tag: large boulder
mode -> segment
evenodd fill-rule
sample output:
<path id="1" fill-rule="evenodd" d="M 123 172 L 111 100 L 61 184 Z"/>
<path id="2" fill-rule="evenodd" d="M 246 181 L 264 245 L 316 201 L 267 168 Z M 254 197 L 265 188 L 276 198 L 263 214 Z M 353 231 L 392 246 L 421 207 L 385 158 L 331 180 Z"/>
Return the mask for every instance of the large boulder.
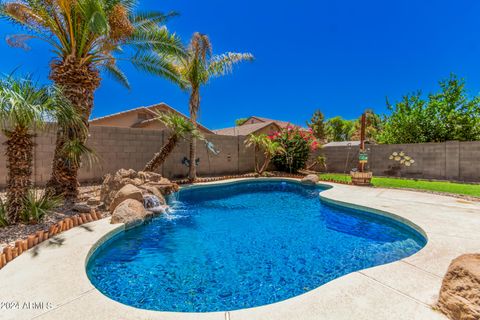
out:
<path id="1" fill-rule="evenodd" d="M 158 192 L 163 196 L 178 191 L 178 185 L 163 177 L 160 174 L 151 172 L 137 172 L 132 169 L 127 170 L 125 169 L 121 169 L 113 174 L 107 174 L 102 185 L 100 197 L 100 201 L 104 203 L 108 209 L 117 192 L 126 185 L 130 184 L 142 190 L 142 194 L 153 194 L 158 197 Z M 154 187 L 156 191 L 152 191 Z M 163 202 L 162 198 L 159 197 Z"/>
<path id="2" fill-rule="evenodd" d="M 113 212 L 111 219 L 111 224 L 124 223 L 128 229 L 141 223 L 153 214 L 144 208 L 143 203 L 133 199 L 126 199 L 117 206 Z"/>
<path id="3" fill-rule="evenodd" d="M 439 296 L 439 300 L 436 308 L 453 320 L 476 320 L 480 319 L 480 254 L 465 254 L 453 260 L 448 269 L 443 281 Z"/>
<path id="4" fill-rule="evenodd" d="M 152 185 L 144 185 L 143 184 L 142 189 L 150 194 L 155 196 L 157 197 L 159 202 L 161 205 L 165 205 L 166 203 L 165 197 L 163 195 L 161 191 L 156 187 Z M 145 198 L 146 194 L 144 197 Z"/>
<path id="5" fill-rule="evenodd" d="M 127 184 L 117 191 L 110 204 L 110 212 L 113 212 L 117 206 L 125 200 L 128 199 L 132 199 L 136 200 L 140 202 L 143 202 L 143 195 L 141 190 L 135 186 L 131 184 Z"/>
<path id="6" fill-rule="evenodd" d="M 306 176 L 300 181 L 304 184 L 312 185 L 316 185 L 319 181 L 319 177 L 315 174 L 310 174 Z"/>

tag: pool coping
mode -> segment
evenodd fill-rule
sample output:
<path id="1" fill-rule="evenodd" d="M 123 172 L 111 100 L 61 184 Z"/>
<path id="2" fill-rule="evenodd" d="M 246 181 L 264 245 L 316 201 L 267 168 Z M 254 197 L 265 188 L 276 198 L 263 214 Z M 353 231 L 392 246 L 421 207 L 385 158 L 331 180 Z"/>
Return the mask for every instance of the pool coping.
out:
<path id="1" fill-rule="evenodd" d="M 81 227 L 72 229 L 39 245 L 25 253 L 0 270 L 0 319 L 111 319 L 123 318 L 134 319 L 204 319 L 241 320 L 345 319 L 447 319 L 431 308 L 436 300 L 443 276 L 451 260 L 461 254 L 480 250 L 480 235 L 476 230 L 480 230 L 480 204 L 455 198 L 410 191 L 361 187 L 323 182 L 318 184 L 331 187 L 321 192 L 320 197 L 324 201 L 388 216 L 414 227 L 428 238 L 426 246 L 414 255 L 391 263 L 350 273 L 304 294 L 280 302 L 258 307 L 233 311 L 205 313 L 183 313 L 150 311 L 127 306 L 112 300 L 100 293 L 89 281 L 85 267 L 89 257 L 103 242 L 126 229 L 123 224 L 111 225 L 108 218 L 86 224 Z M 244 178 L 203 183 L 181 188 L 187 188 L 234 183 L 247 180 L 283 180 L 300 181 L 292 178 Z M 2 302 L 17 302 L 21 304 L 26 301 L 37 303 L 38 308 L 19 306 L 1 307 Z"/>

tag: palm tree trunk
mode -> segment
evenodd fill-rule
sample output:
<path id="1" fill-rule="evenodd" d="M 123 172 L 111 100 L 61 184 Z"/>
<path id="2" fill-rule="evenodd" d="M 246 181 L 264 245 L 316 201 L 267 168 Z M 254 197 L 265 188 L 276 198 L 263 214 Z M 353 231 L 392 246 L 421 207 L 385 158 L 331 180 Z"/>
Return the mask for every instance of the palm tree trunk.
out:
<path id="1" fill-rule="evenodd" d="M 254 147 L 254 169 L 256 173 L 259 173 L 258 155 L 258 147 L 256 144 Z"/>
<path id="2" fill-rule="evenodd" d="M 100 78 L 98 70 L 90 64 L 82 64 L 73 56 L 69 56 L 60 61 L 54 61 L 51 66 L 51 71 L 50 78 L 54 81 L 56 85 L 62 88 L 63 93 L 75 109 L 81 115 L 86 126 L 88 128 L 88 122 L 93 106 L 94 93 L 100 83 Z M 69 160 L 64 151 L 65 143 L 72 139 L 78 139 L 83 142 L 87 141 L 88 135 L 78 136 L 77 132 L 68 128 L 59 127 L 57 130 L 57 137 L 54 158 L 52 164 L 52 172 L 51 177 L 47 184 L 47 193 L 51 195 L 63 195 L 66 201 L 74 201 L 78 195 L 78 167 Z"/>
<path id="3" fill-rule="evenodd" d="M 143 170 L 143 171 L 154 172 L 163 164 L 168 156 L 169 156 L 176 146 L 178 141 L 178 136 L 174 134 L 173 134 L 159 152 L 154 154 L 153 158 L 147 163 Z"/>
<path id="4" fill-rule="evenodd" d="M 189 103 L 190 115 L 190 119 L 195 128 L 197 129 L 197 116 L 200 105 L 199 90 L 198 88 L 193 88 L 191 94 Z M 190 152 L 189 159 L 190 157 L 189 172 L 189 179 L 194 182 L 197 178 L 196 153 L 197 155 L 197 141 L 192 135 L 190 138 Z"/>
<path id="5" fill-rule="evenodd" d="M 270 164 L 271 158 L 271 156 L 267 155 L 266 154 L 264 162 L 261 168 L 260 169 L 259 175 L 260 174 L 261 174 L 267 169 L 269 164 Z"/>
<path id="6" fill-rule="evenodd" d="M 6 131 L 7 141 L 3 143 L 6 147 L 7 169 L 8 173 L 7 180 L 7 215 L 9 223 L 13 223 L 18 222 L 21 213 L 24 207 L 24 201 L 32 184 L 31 178 L 32 174 L 33 149 L 34 145 L 33 139 L 34 135 L 28 133 L 28 128 L 15 127 L 12 131 Z"/>

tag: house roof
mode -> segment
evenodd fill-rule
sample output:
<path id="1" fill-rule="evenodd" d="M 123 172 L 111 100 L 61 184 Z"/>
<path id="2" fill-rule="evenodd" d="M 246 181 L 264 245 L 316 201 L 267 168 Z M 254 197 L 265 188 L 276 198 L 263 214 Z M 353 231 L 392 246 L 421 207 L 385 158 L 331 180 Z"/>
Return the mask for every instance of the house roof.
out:
<path id="1" fill-rule="evenodd" d="M 220 135 L 242 136 L 246 136 L 250 134 L 254 133 L 270 125 L 275 125 L 279 128 L 278 124 L 276 122 L 272 121 L 267 121 L 269 122 L 264 122 L 252 124 L 246 124 L 239 126 L 221 129 L 217 130 L 213 130 L 214 133 Z"/>
<path id="2" fill-rule="evenodd" d="M 292 126 L 296 126 L 290 122 L 283 121 L 279 120 L 277 120 L 261 117 L 256 116 L 252 116 L 247 119 L 248 122 L 248 119 L 254 118 L 263 122 L 274 122 L 279 126 L 282 128 L 284 128 L 290 125 Z"/>
<path id="3" fill-rule="evenodd" d="M 154 114 L 154 107 L 158 107 L 164 104 L 162 103 L 159 104 L 154 106 L 148 107 L 141 106 L 136 108 L 130 109 L 115 113 L 99 117 L 89 120 L 90 123 L 94 123 L 98 121 L 116 117 L 126 114 L 139 111 L 146 111 L 146 112 Z"/>
<path id="4" fill-rule="evenodd" d="M 104 116 L 95 118 L 90 120 L 89 123 L 94 123 L 98 121 L 112 118 L 124 115 L 133 112 L 144 111 L 153 115 L 156 116 L 156 109 L 166 109 L 184 117 L 187 119 L 191 119 L 189 117 L 182 113 L 165 103 L 162 102 L 157 104 L 149 106 L 143 106 L 135 108 Z M 148 119 L 137 123 L 132 126 L 133 127 L 139 128 L 143 127 L 149 123 L 153 121 L 158 121 L 155 119 Z M 199 123 L 197 123 L 198 127 L 203 130 L 209 133 L 213 133 L 213 132 Z"/>

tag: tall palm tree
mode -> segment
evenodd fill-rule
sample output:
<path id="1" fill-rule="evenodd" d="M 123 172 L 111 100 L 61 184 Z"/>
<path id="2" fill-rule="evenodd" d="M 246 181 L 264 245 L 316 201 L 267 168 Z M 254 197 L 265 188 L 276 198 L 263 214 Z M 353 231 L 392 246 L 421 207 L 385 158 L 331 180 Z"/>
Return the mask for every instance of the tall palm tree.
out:
<path id="1" fill-rule="evenodd" d="M 212 55 L 212 46 L 208 36 L 197 32 L 193 36 L 187 49 L 186 55 L 176 59 L 175 64 L 182 80 L 181 84 L 182 88 L 190 90 L 189 106 L 190 118 L 193 124 L 197 127 L 197 118 L 200 106 L 200 90 L 201 86 L 207 84 L 212 77 L 218 77 L 232 72 L 234 65 L 242 61 L 253 61 L 254 57 L 249 53 L 237 53 L 229 52 L 219 55 Z M 189 177 L 192 181 L 196 179 L 196 164 L 194 159 L 196 158 L 196 140 L 191 138 L 190 145 L 190 160 Z"/>
<path id="2" fill-rule="evenodd" d="M 80 133 L 86 129 L 81 118 L 68 104 L 59 89 L 52 87 L 39 87 L 28 77 L 19 80 L 11 76 L 0 81 L 0 127 L 7 139 L 5 143 L 8 173 L 7 180 L 7 215 L 10 223 L 17 222 L 20 214 L 24 208 L 24 202 L 32 185 L 32 166 L 35 129 L 44 127 L 48 123 L 55 121 L 63 125 L 70 125 L 73 131 Z"/>
<path id="3" fill-rule="evenodd" d="M 192 123 L 182 116 L 174 113 L 169 113 L 157 112 L 157 116 L 156 119 L 164 124 L 171 133 L 167 142 L 158 153 L 155 153 L 151 160 L 146 165 L 143 171 L 154 172 L 162 165 L 174 149 L 179 141 L 188 137 L 192 139 L 202 139 L 203 137 Z"/>
<path id="4" fill-rule="evenodd" d="M 94 92 L 100 84 L 100 72 L 105 71 L 122 84 L 129 87 L 128 79 L 117 65 L 117 61 L 130 61 L 137 69 L 161 76 L 174 81 L 178 80 L 176 70 L 169 62 L 168 56 L 182 55 L 184 50 L 180 40 L 162 25 L 169 16 L 158 12 L 135 12 L 135 3 L 131 0 L 8 0 L 0 4 L 0 15 L 26 30 L 28 34 L 19 34 L 7 37 L 7 42 L 14 47 L 26 47 L 26 41 L 33 38 L 43 40 L 51 46 L 54 56 L 51 66 L 50 78 L 62 89 L 74 108 L 81 114 L 87 127 L 92 110 Z M 77 139 L 82 143 L 87 140 L 87 135 L 77 137 L 67 128 L 62 128 L 58 131 L 54 160 L 52 166 L 52 176 L 48 184 L 50 190 L 55 194 L 65 193 L 66 198 L 75 198 L 77 194 L 77 166 L 70 166 L 64 153 L 64 144 L 71 139 Z"/>

